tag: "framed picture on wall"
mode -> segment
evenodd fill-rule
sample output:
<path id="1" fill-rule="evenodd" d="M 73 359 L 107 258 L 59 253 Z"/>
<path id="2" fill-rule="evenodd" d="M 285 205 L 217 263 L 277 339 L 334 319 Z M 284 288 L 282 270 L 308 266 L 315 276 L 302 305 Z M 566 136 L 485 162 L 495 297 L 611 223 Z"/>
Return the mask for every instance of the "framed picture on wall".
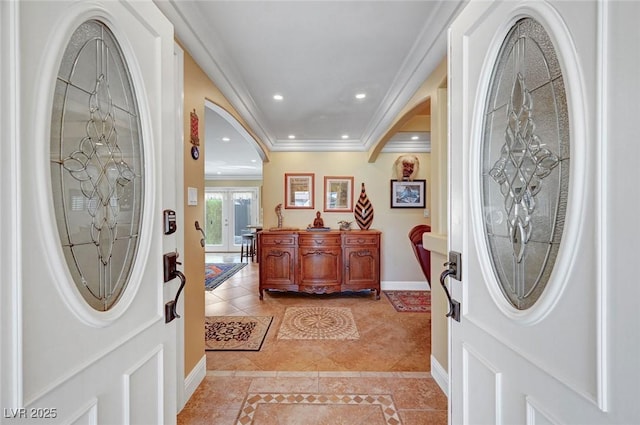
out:
<path id="1" fill-rule="evenodd" d="M 352 176 L 348 177 L 344 176 L 324 176 L 324 212 L 353 212 L 353 203 L 354 179 Z"/>
<path id="2" fill-rule="evenodd" d="M 426 180 L 401 181 L 397 180 L 391 180 L 391 208 L 426 208 Z"/>
<path id="3" fill-rule="evenodd" d="M 285 208 L 290 209 L 314 209 L 314 173 L 285 173 Z"/>

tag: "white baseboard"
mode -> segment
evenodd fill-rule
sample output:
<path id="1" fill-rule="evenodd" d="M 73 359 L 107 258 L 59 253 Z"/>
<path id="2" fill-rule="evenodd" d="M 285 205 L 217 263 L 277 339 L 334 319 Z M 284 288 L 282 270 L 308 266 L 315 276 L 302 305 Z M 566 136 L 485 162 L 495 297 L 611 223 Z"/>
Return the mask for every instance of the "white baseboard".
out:
<path id="1" fill-rule="evenodd" d="M 438 385 L 448 398 L 449 396 L 449 380 L 448 373 L 440 364 L 432 354 L 430 358 L 431 368 L 431 374 Z"/>
<path id="2" fill-rule="evenodd" d="M 188 401 L 195 391 L 206 375 L 206 355 L 201 358 L 201 359 L 187 376 L 184 381 L 184 386 L 185 404 L 187 400 Z"/>
<path id="3" fill-rule="evenodd" d="M 390 291 L 395 290 L 408 290 L 425 291 L 429 291 L 430 287 L 429 282 L 425 281 L 381 281 L 381 290 L 386 290 Z"/>

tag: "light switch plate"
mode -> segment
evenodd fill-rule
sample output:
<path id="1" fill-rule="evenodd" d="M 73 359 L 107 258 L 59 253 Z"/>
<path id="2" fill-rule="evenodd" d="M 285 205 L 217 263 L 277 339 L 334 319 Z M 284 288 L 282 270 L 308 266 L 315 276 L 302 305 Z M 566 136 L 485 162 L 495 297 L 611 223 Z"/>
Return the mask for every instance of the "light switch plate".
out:
<path id="1" fill-rule="evenodd" d="M 197 188 L 189 187 L 188 188 L 188 200 L 187 205 L 190 206 L 197 206 L 198 204 L 198 192 Z"/>

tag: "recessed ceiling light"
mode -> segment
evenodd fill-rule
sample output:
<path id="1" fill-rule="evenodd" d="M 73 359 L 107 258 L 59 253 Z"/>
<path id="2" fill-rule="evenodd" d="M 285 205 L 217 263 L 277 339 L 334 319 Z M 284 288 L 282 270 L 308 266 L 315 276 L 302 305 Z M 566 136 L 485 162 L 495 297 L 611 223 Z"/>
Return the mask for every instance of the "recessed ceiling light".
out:
<path id="1" fill-rule="evenodd" d="M 340 137 L 342 137 L 342 139 L 347 139 L 350 137 L 346 134 L 344 134 Z"/>
<path id="2" fill-rule="evenodd" d="M 228 137 L 223 137 L 222 140 L 224 142 L 229 142 L 230 140 L 230 138 Z"/>
<path id="3" fill-rule="evenodd" d="M 283 96 L 280 94 L 275 94 L 273 97 L 273 99 L 279 101 L 283 100 Z"/>
<path id="4" fill-rule="evenodd" d="M 219 175 L 223 174 L 219 171 L 216 173 Z"/>
<path id="5" fill-rule="evenodd" d="M 419 138 L 419 136 L 413 136 L 412 135 L 411 140 L 418 140 Z"/>
<path id="6" fill-rule="evenodd" d="M 291 134 L 287 136 L 289 137 L 287 138 L 291 139 L 295 139 L 295 135 Z"/>
<path id="7" fill-rule="evenodd" d="M 252 163 L 256 163 L 258 161 L 256 159 L 252 159 L 251 161 Z"/>
<path id="8" fill-rule="evenodd" d="M 355 95 L 356 99 L 364 99 L 366 97 L 366 93 L 359 93 Z"/>

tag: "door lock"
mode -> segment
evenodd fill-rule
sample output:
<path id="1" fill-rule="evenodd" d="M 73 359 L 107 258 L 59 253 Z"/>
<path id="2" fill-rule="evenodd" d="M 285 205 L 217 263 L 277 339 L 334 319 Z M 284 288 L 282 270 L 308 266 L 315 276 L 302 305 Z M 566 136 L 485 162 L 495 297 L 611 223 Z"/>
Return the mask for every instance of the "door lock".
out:
<path id="1" fill-rule="evenodd" d="M 461 281 L 461 255 L 459 252 L 451 251 L 449 253 L 449 261 L 444 264 L 448 268 L 454 272 L 450 276 L 454 279 Z"/>
<path id="2" fill-rule="evenodd" d="M 163 255 L 164 283 L 168 282 L 173 279 L 177 277 L 177 265 L 182 263 L 177 261 L 178 253 L 176 252 L 171 252 Z"/>

